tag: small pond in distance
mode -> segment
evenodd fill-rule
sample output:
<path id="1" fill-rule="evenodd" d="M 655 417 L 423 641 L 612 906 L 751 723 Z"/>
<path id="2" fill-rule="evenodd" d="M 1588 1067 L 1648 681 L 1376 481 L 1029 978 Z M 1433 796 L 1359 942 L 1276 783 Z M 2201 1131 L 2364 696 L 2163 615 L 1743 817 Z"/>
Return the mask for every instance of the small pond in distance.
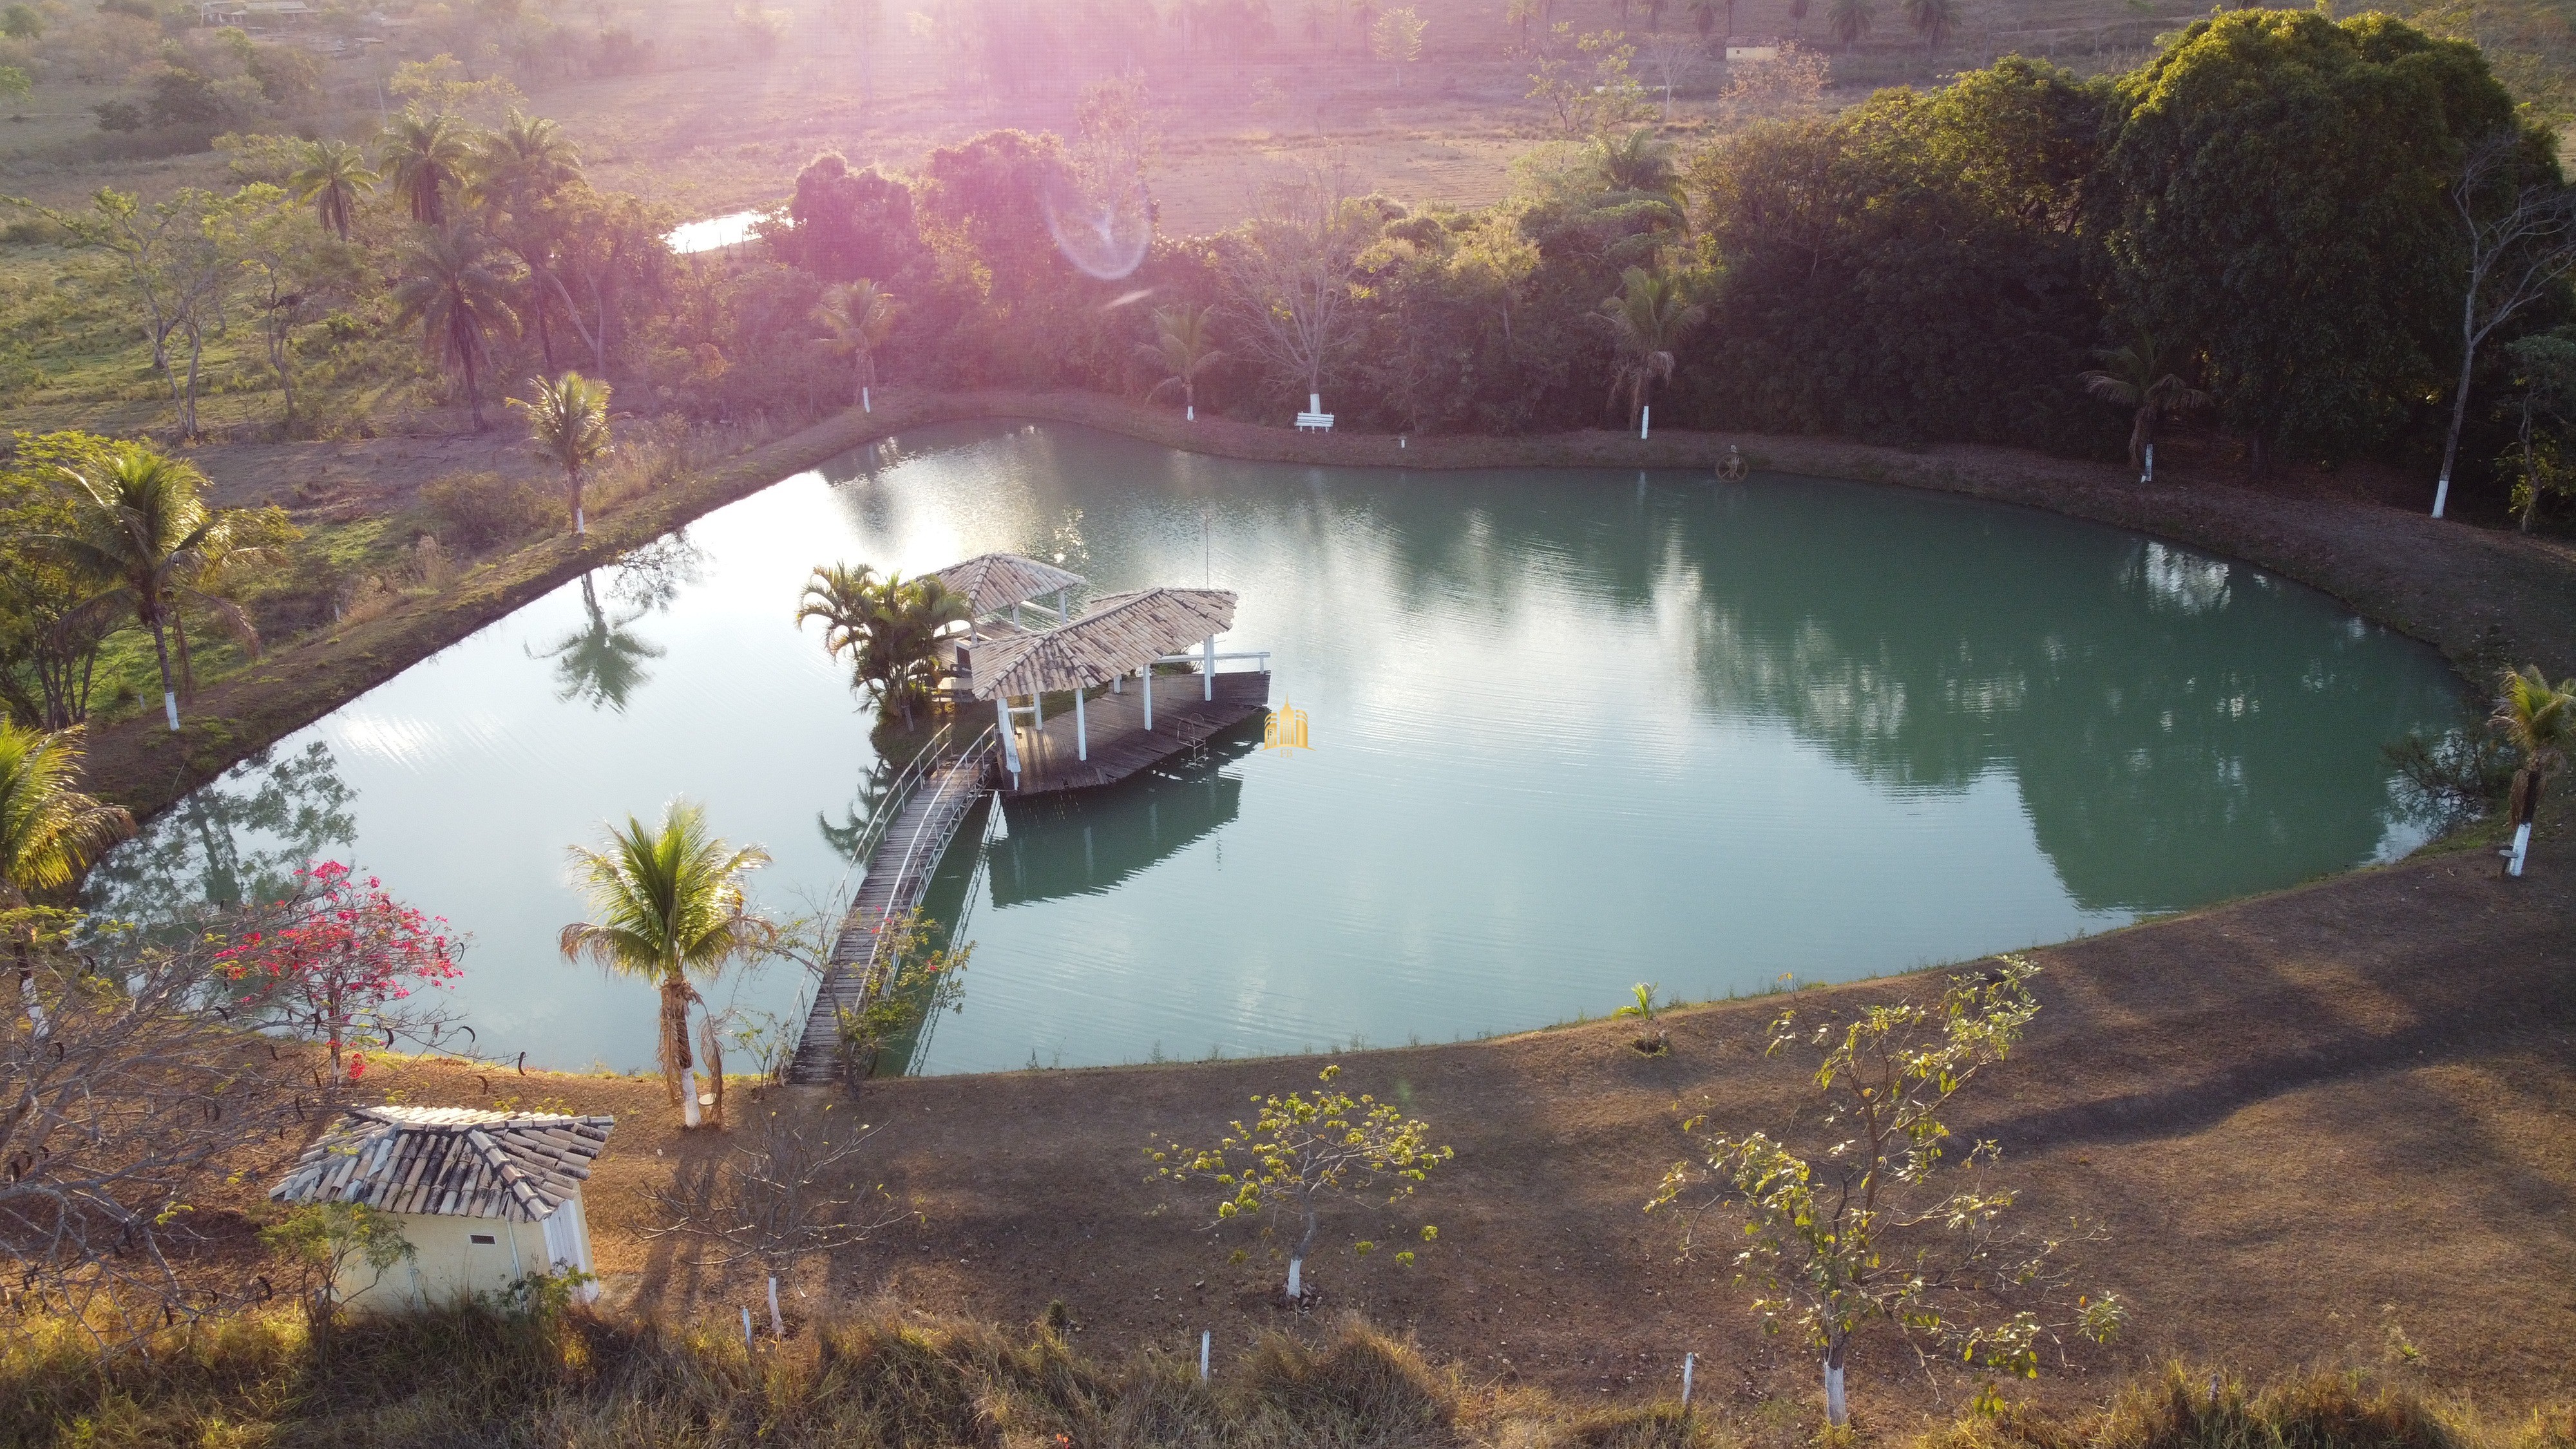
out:
<path id="1" fill-rule="evenodd" d="M 141 920 L 275 879 L 308 856 L 353 860 L 474 937 L 457 999 L 487 1053 L 561 1068 L 650 1062 L 654 995 L 557 958 L 554 937 L 583 907 L 564 879 L 566 845 L 679 793 L 706 802 L 717 831 L 773 853 L 756 894 L 782 914 L 847 891 L 875 762 L 868 709 L 790 613 L 807 568 L 837 558 L 918 573 L 993 548 L 1059 557 L 1103 591 L 1205 581 L 1243 595 L 1230 647 L 1274 650 L 1275 690 L 1310 715 L 1312 752 L 1278 756 L 1245 741 L 1114 789 L 1009 811 L 951 852 L 932 903 L 977 943 L 960 1014 L 943 1020 L 912 1069 L 959 1071 L 1440 1040 L 1607 1012 L 1641 979 L 1693 1000 L 1799 979 L 1846 979 L 2042 943 L 2403 854 L 2422 838 L 2393 803 L 2384 742 L 2467 721 L 2460 684 L 2433 652 L 2252 567 L 2037 512 L 1859 483 L 1616 471 L 1320 469 L 1200 458 L 1078 428 L 983 424 L 920 429 L 780 483 L 496 623 L 344 707 L 173 808 L 93 877 L 93 906 Z M 721 984 L 709 1000 L 790 1013 L 803 982 L 784 967 Z"/>

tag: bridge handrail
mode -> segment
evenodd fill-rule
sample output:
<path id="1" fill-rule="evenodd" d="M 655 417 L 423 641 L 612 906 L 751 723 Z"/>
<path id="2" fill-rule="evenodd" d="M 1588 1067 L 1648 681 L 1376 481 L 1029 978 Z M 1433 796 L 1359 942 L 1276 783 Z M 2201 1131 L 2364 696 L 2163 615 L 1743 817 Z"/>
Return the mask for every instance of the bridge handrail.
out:
<path id="1" fill-rule="evenodd" d="M 852 854 L 863 870 L 875 847 L 881 842 L 884 831 L 902 811 L 911 791 L 917 787 L 927 767 L 936 762 L 954 722 L 943 724 L 903 768 L 880 801 Z"/>
<path id="2" fill-rule="evenodd" d="M 864 989 L 871 996 L 881 984 L 876 976 L 885 937 L 884 929 L 903 897 L 903 890 L 921 853 L 922 836 L 940 822 L 944 800 L 959 780 L 966 780 L 968 798 L 979 792 L 981 771 L 956 773 L 941 781 L 937 793 L 904 848 L 894 881 L 888 892 L 872 937 L 869 956 L 862 966 Z M 960 760 L 980 756 L 999 727 L 990 724 L 967 746 L 950 758 Z"/>

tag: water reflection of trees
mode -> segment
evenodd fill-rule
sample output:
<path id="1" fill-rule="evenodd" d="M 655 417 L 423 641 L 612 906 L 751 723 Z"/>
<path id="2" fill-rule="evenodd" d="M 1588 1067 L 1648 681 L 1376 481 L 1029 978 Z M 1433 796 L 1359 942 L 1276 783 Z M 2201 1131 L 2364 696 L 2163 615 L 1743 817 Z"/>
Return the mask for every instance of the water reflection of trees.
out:
<path id="1" fill-rule="evenodd" d="M 1695 697 L 1710 714 L 1775 720 L 1883 792 L 1959 793 L 1995 771 L 2009 772 L 2042 848 L 2085 908 L 2162 908 L 2203 901 L 2265 881 L 2287 883 L 2369 859 L 2390 820 L 2382 743 L 2459 717 L 2455 685 L 2437 668 L 2393 668 L 2386 638 L 2261 572 L 2115 531 L 1854 484 L 1745 489 L 1697 484 L 1609 510 L 1554 481 L 1370 494 L 1368 506 L 1396 549 L 1389 573 L 1410 604 L 1436 614 L 1462 596 L 1500 600 L 1506 615 L 1537 604 L 1531 579 L 1569 579 L 1593 601 L 1604 633 L 1685 626 Z"/>
<path id="2" fill-rule="evenodd" d="M 280 896 L 297 868 L 355 842 L 354 793 L 340 778 L 329 743 L 315 738 L 299 751 L 274 759 L 264 750 L 232 768 L 221 779 L 182 798 L 99 865 L 84 888 L 92 910 L 115 919 L 149 923 L 173 921 L 208 905 L 231 906 L 247 898 Z"/>

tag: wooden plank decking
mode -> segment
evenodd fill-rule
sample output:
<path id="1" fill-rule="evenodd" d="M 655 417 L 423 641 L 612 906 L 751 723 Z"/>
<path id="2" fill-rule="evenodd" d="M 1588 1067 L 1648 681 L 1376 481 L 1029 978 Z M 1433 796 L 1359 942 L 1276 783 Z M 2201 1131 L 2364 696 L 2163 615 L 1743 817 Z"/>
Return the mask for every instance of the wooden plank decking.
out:
<path id="1" fill-rule="evenodd" d="M 997 786 L 1008 795 L 1026 796 L 1097 787 L 1124 779 L 1267 712 L 1271 678 L 1267 671 L 1217 672 L 1213 700 L 1202 700 L 1203 676 L 1195 673 L 1154 676 L 1154 731 L 1144 731 L 1139 681 L 1129 678 L 1122 693 L 1097 693 L 1086 698 L 1088 760 L 1076 759 L 1075 721 L 1069 703 L 1060 714 L 1051 712 L 1042 730 L 1019 730 L 1022 771 L 1016 791 L 998 749 L 992 757 Z"/>
<path id="2" fill-rule="evenodd" d="M 840 1072 L 839 1012 L 862 1006 L 884 973 L 875 958 L 878 928 L 884 921 L 919 907 L 942 856 L 978 797 L 988 757 L 997 752 L 988 748 L 941 764 L 927 771 L 881 836 L 844 920 L 786 1077 L 790 1082 L 811 1084 L 834 1081 Z"/>

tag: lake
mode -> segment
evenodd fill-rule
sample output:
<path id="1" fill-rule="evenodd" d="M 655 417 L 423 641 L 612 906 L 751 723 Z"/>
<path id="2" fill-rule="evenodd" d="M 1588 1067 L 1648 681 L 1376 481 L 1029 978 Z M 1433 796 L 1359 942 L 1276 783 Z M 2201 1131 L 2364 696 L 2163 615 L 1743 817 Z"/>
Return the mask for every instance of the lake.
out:
<path id="1" fill-rule="evenodd" d="M 558 958 L 556 933 L 585 912 L 565 878 L 566 847 L 679 794 L 704 802 L 717 832 L 771 852 L 754 894 L 778 915 L 826 909 L 856 882 L 849 856 L 880 772 L 870 707 L 791 615 L 806 571 L 833 559 L 920 572 L 995 548 L 1063 562 L 1100 591 L 1208 584 L 1242 595 L 1228 648 L 1271 650 L 1275 697 L 1308 713 L 1310 752 L 1261 751 L 1258 731 L 1116 788 L 980 814 L 948 857 L 931 905 L 975 944 L 960 1013 L 944 1018 L 909 1065 L 945 1072 L 1445 1040 L 1609 1012 L 1639 980 L 1689 1000 L 1884 973 L 2043 943 L 2403 855 L 2425 836 L 2398 803 L 2383 744 L 2470 721 L 2462 686 L 2434 652 L 2261 569 L 2034 511 L 1882 486 L 1762 475 L 1734 484 L 1676 471 L 1330 469 L 1209 459 L 1072 427 L 990 423 L 923 428 L 780 482 L 449 647 L 182 801 L 95 873 L 92 906 L 146 921 L 277 880 L 305 858 L 348 859 L 473 937 L 455 999 L 487 1054 L 561 1068 L 650 1064 L 655 995 Z M 792 1015 L 802 973 L 779 966 L 719 982 L 711 1003 Z"/>

